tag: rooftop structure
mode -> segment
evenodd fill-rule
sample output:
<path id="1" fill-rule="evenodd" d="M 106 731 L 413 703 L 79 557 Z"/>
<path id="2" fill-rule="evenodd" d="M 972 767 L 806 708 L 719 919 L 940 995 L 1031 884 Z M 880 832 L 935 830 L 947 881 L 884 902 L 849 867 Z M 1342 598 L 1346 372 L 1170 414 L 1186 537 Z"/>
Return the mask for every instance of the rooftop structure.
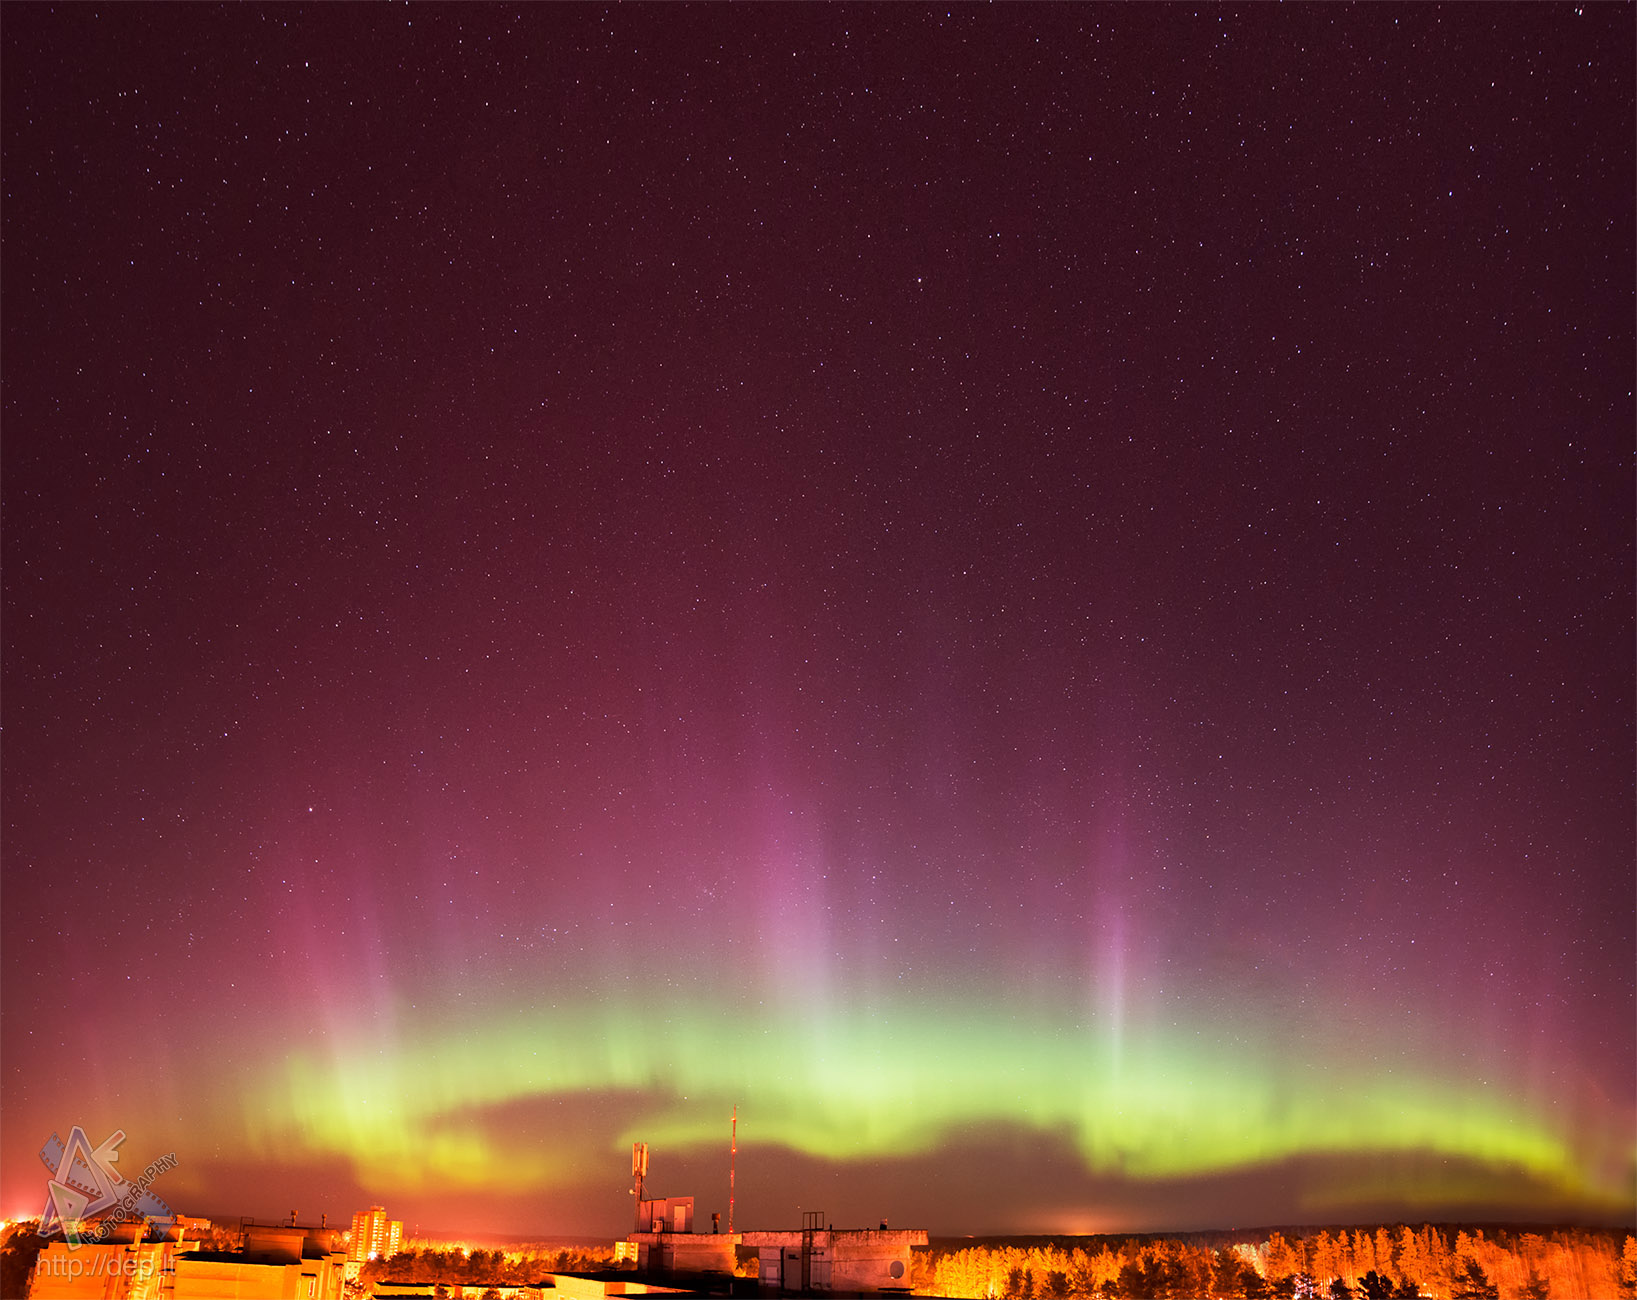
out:
<path id="1" fill-rule="evenodd" d="M 909 1292 L 913 1247 L 928 1245 L 928 1233 L 924 1229 L 891 1230 L 884 1221 L 877 1229 L 842 1229 L 829 1226 L 822 1211 L 807 1212 L 801 1229 L 720 1232 L 719 1215 L 712 1214 L 710 1232 L 697 1232 L 693 1197 L 645 1198 L 643 1193 L 649 1157 L 645 1143 L 633 1147 L 636 1207 L 635 1228 L 626 1247 L 635 1246 L 639 1271 L 671 1279 L 736 1275 L 742 1249 L 755 1249 L 759 1286 L 784 1292 L 859 1294 Z"/>
<path id="2" fill-rule="evenodd" d="M 139 1223 L 118 1233 L 125 1239 L 108 1244 L 72 1247 L 66 1242 L 52 1242 L 39 1254 L 28 1293 L 30 1300 L 99 1300 L 115 1294 L 125 1300 L 210 1300 L 227 1295 L 243 1300 L 343 1300 L 345 1258 L 330 1230 L 293 1225 L 250 1225 L 244 1227 L 244 1247 L 237 1251 L 203 1251 L 184 1239 L 185 1230 L 174 1227 L 159 1240 L 147 1241 Z"/>
<path id="3" fill-rule="evenodd" d="M 834 1292 L 850 1294 L 909 1292 L 912 1248 L 929 1244 L 926 1230 L 844 1229 L 824 1226 L 822 1213 L 809 1214 L 807 1226 L 799 1230 L 747 1231 L 741 1234 L 743 1246 L 756 1248 L 759 1264 L 758 1275 L 761 1286 L 788 1292 Z"/>

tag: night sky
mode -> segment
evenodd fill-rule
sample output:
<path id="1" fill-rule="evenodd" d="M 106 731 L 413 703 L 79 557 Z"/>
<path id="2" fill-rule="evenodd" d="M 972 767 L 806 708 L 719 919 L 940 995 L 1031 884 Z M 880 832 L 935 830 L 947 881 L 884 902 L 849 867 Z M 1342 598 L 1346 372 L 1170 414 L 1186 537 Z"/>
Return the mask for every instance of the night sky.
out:
<path id="1" fill-rule="evenodd" d="M 1627 1222 L 1637 1208 L 1637 972 L 1633 714 L 1633 6 L 236 8 L 6 4 L 3 19 L 3 1214 L 40 1212 L 49 1135 L 124 1129 L 126 1171 L 177 1153 L 155 1190 L 183 1213 L 337 1216 L 380 1202 L 412 1228 L 617 1234 L 629 1226 L 629 1143 L 652 1144 L 651 1188 L 727 1214 L 729 1113 L 740 1107 L 736 1227 L 796 1226 L 802 1209 L 941 1232 L 1065 1231 L 1468 1217 Z"/>

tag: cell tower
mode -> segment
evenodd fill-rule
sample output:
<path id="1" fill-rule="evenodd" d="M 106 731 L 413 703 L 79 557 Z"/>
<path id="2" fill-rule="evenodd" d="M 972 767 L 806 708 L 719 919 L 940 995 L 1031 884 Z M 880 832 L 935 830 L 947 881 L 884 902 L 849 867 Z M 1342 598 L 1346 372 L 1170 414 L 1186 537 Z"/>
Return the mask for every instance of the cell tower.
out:
<path id="1" fill-rule="evenodd" d="M 633 1143 L 632 1156 L 632 1173 L 634 1181 L 635 1212 L 635 1222 L 638 1230 L 641 1230 L 641 1219 L 644 1181 L 648 1170 L 648 1147 L 646 1143 Z"/>
<path id="2" fill-rule="evenodd" d="M 734 1231 L 735 1177 L 736 1149 L 737 1108 L 735 1104 L 732 1113 L 730 1147 L 730 1192 L 729 1201 L 728 1232 L 730 1236 Z"/>

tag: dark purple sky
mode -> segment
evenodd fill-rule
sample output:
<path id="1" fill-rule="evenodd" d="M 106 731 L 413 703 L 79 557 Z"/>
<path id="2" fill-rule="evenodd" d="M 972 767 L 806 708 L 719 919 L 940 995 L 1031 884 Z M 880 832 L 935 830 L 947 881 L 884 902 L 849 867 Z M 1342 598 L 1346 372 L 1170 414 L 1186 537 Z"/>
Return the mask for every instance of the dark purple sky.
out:
<path id="1" fill-rule="evenodd" d="M 1633 737 L 1633 8 L 1628 5 L 1192 7 L 171 7 L 7 4 L 3 40 L 4 694 L 3 1214 L 39 1211 L 50 1133 L 126 1131 L 128 1166 L 177 1153 L 158 1191 L 184 1212 L 345 1214 L 374 1202 L 425 1226 L 615 1233 L 625 1227 L 628 1143 L 653 1144 L 655 1188 L 725 1212 L 727 1115 L 740 1107 L 739 1226 L 794 1224 L 800 1207 L 957 1233 L 1491 1215 L 1629 1222 L 1637 1145 Z"/>

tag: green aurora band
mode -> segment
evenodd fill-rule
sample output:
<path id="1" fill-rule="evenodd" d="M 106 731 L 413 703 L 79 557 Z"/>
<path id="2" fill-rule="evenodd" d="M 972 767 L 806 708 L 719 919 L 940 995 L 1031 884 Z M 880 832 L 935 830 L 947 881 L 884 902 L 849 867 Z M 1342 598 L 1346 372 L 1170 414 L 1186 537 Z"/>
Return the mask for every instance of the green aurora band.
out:
<path id="1" fill-rule="evenodd" d="M 738 1103 L 760 1142 L 830 1160 L 865 1161 L 931 1152 L 977 1126 L 1003 1124 L 1070 1136 L 1087 1171 L 1159 1180 L 1240 1169 L 1311 1155 L 1432 1155 L 1518 1171 L 1567 1200 L 1618 1205 L 1628 1168 L 1576 1146 L 1567 1126 L 1543 1122 L 1521 1097 L 1455 1074 L 1293 1063 L 1261 1050 L 1233 1049 L 1194 1029 L 1150 1027 L 1120 1043 L 1104 1026 L 994 1009 L 979 1023 L 970 1005 L 904 1007 L 890 1014 L 828 1015 L 799 1027 L 765 1009 L 707 1013 L 679 1003 L 658 1009 L 596 1007 L 529 1015 L 325 1055 L 296 1054 L 248 1100 L 242 1120 L 256 1152 L 340 1157 L 369 1185 L 458 1190 L 483 1186 L 503 1160 L 513 1187 L 541 1189 L 607 1176 L 578 1162 L 617 1167 L 619 1148 L 638 1138 L 678 1152 L 718 1145 L 727 1108 Z M 549 1150 L 520 1151 L 494 1133 L 488 1111 L 532 1098 L 570 1098 L 606 1093 L 639 1097 L 590 1151 L 569 1139 Z"/>

